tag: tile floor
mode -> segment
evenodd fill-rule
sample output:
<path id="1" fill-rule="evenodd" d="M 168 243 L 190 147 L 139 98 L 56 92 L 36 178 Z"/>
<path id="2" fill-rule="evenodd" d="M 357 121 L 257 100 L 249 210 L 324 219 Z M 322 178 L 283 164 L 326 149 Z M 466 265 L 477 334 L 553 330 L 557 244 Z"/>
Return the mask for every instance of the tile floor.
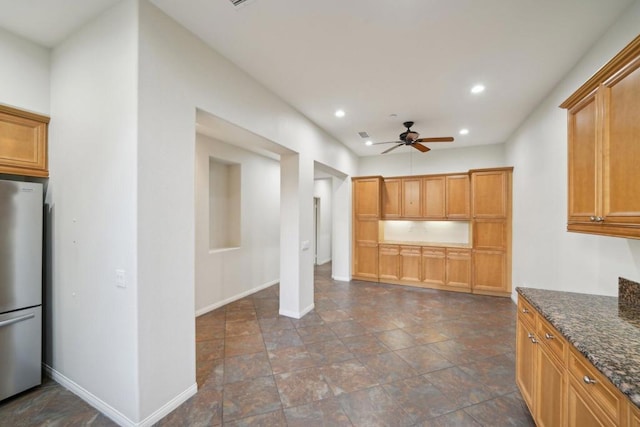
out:
<path id="1" fill-rule="evenodd" d="M 417 426 L 535 426 L 514 383 L 515 307 L 509 299 L 480 296 L 360 282 L 337 282 L 330 279 L 330 263 L 316 269 L 315 288 L 315 310 L 299 320 L 278 316 L 278 287 L 274 286 L 197 318 L 196 323 L 198 393 L 158 423 L 159 426 Z M 79 425 L 106 426 L 114 424 L 53 381 L 47 380 L 43 386 L 0 404 L 0 426 Z"/>

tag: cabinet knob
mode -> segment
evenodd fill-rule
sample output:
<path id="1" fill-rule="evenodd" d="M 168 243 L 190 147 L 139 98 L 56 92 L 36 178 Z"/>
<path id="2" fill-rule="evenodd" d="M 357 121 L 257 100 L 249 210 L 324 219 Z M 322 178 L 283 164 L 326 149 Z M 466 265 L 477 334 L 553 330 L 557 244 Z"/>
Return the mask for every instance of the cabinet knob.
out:
<path id="1" fill-rule="evenodd" d="M 596 218 L 596 222 L 604 222 L 604 218 L 599 216 L 597 217 Z"/>
<path id="2" fill-rule="evenodd" d="M 597 382 L 597 381 L 591 378 L 587 375 L 586 374 L 583 378 L 583 381 L 587 384 L 596 384 Z"/>
<path id="3" fill-rule="evenodd" d="M 535 335 L 532 333 L 528 333 L 528 337 L 534 345 L 535 344 L 537 343 L 537 341 L 535 338 Z"/>
<path id="4" fill-rule="evenodd" d="M 522 311 L 522 313 L 526 313 L 525 314 L 529 313 L 529 310 L 527 308 L 523 308 Z"/>
<path id="5" fill-rule="evenodd" d="M 595 222 L 596 221 L 596 217 L 594 216 L 590 216 L 590 218 L 589 218 L 591 222 Z"/>
<path id="6" fill-rule="evenodd" d="M 545 333 L 545 338 L 549 340 L 554 339 L 555 339 L 555 336 L 551 334 L 547 333 Z"/>

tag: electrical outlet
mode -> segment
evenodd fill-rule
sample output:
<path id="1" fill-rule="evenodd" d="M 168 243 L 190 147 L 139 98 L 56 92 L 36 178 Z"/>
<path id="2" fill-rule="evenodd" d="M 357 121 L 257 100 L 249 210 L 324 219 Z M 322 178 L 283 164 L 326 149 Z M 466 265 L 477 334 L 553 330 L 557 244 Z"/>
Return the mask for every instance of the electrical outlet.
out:
<path id="1" fill-rule="evenodd" d="M 120 288 L 126 288 L 126 279 L 125 270 L 117 269 L 115 272 L 115 276 L 116 286 Z"/>

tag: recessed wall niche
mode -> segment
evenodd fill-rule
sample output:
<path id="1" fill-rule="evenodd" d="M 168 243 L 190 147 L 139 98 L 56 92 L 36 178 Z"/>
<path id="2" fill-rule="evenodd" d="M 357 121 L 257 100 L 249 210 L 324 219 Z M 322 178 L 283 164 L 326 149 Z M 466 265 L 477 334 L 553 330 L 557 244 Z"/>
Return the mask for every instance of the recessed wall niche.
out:
<path id="1" fill-rule="evenodd" d="M 241 164 L 210 157 L 209 166 L 209 244 L 210 250 L 218 250 L 241 247 Z"/>

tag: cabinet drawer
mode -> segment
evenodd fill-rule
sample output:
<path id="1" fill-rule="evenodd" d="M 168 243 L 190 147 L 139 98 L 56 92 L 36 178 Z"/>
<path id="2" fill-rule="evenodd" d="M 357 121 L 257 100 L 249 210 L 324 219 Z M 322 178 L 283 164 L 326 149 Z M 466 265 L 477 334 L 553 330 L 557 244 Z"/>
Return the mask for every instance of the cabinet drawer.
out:
<path id="1" fill-rule="evenodd" d="M 422 255 L 425 256 L 432 256 L 445 257 L 446 252 L 445 248 L 433 247 L 422 247 Z"/>
<path id="2" fill-rule="evenodd" d="M 536 329 L 539 340 L 544 345 L 564 364 L 566 360 L 567 344 L 566 340 L 562 336 L 552 325 L 541 316 L 538 316 Z"/>
<path id="3" fill-rule="evenodd" d="M 524 321 L 534 330 L 535 326 L 536 310 L 519 294 L 518 301 L 518 314 L 520 319 Z"/>
<path id="4" fill-rule="evenodd" d="M 610 382 L 574 348 L 571 348 L 568 358 L 568 370 L 575 380 L 576 386 L 592 399 L 605 414 L 618 425 L 622 422 L 621 418 L 622 408 L 625 403 L 621 396 Z"/>

